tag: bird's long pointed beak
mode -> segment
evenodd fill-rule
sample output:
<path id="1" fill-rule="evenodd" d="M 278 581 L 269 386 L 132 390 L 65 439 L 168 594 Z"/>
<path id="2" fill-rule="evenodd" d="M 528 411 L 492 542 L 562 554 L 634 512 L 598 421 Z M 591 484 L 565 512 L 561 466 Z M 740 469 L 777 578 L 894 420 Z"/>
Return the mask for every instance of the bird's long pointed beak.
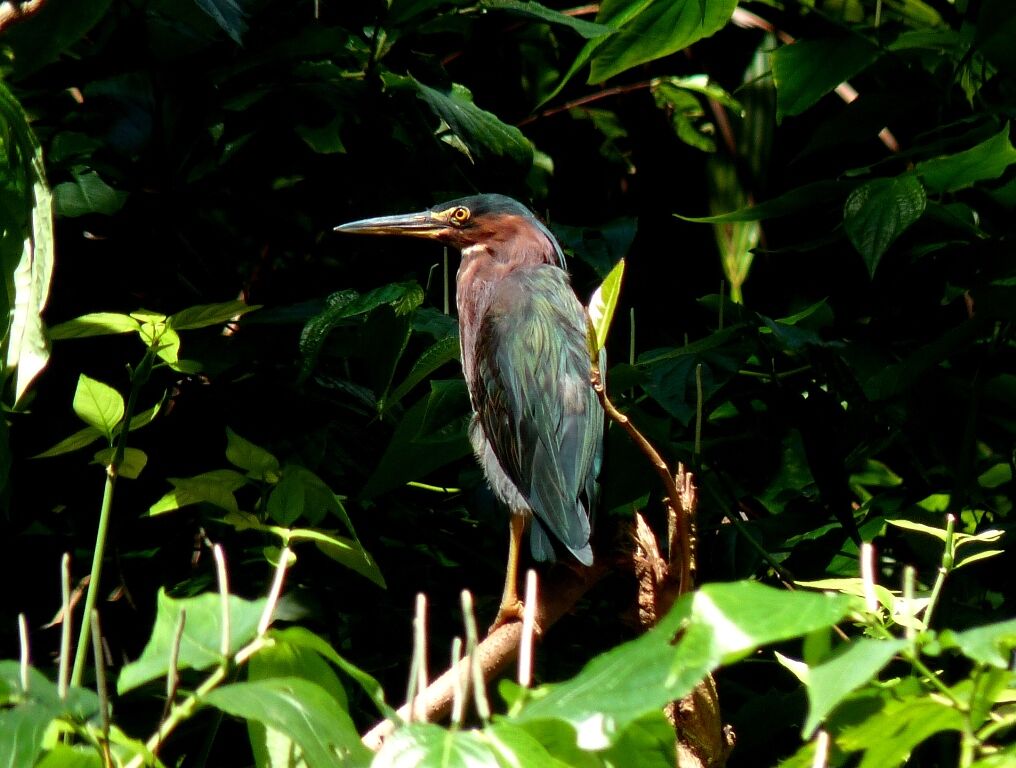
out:
<path id="1" fill-rule="evenodd" d="M 433 238 L 447 229 L 447 223 L 430 211 L 421 212 L 371 218 L 346 223 L 333 228 L 338 232 L 361 234 L 388 235 L 397 235 Z"/>

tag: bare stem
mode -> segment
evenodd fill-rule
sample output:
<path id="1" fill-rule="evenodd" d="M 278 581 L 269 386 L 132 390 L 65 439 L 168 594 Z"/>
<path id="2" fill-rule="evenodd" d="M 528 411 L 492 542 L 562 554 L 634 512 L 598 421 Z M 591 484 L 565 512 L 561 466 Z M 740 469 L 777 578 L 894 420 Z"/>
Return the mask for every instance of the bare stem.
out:
<path id="1" fill-rule="evenodd" d="M 942 559 L 925 614 L 924 622 L 926 627 L 930 627 L 934 612 L 938 604 L 943 586 L 946 578 L 953 568 L 954 562 L 954 546 L 955 516 L 949 513 L 946 517 L 946 533 L 944 549 Z"/>
<path id="2" fill-rule="evenodd" d="M 19 668 L 21 689 L 26 694 L 29 690 L 30 646 L 27 619 L 24 613 L 19 613 L 18 618 L 19 643 L 20 647 Z"/>
<path id="3" fill-rule="evenodd" d="M 61 700 L 66 698 L 69 680 L 71 636 L 73 630 L 72 623 L 72 612 L 70 602 L 71 589 L 70 582 L 70 553 L 64 553 L 61 560 L 61 587 L 62 611 L 60 653 L 58 672 L 58 694 Z"/>
<path id="4" fill-rule="evenodd" d="M 604 386 L 599 368 L 594 365 L 592 372 L 592 384 L 608 417 L 621 427 L 648 459 L 663 483 L 668 499 L 668 503 L 673 505 L 680 521 L 680 534 L 678 538 L 681 552 L 678 594 L 685 594 L 692 589 L 692 575 L 694 568 L 691 521 L 687 511 L 680 507 L 681 493 L 676 484 L 674 476 L 667 464 L 653 446 L 631 422 L 629 418 L 618 410 L 609 399 Z"/>

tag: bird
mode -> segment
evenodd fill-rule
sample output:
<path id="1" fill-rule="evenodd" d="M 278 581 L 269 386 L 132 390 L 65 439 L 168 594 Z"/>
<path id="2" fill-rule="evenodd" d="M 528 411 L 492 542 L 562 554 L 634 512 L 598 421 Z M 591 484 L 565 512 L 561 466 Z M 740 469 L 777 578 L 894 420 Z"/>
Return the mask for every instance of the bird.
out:
<path id="1" fill-rule="evenodd" d="M 589 316 L 571 286 L 564 253 L 552 233 L 527 207 L 510 197 L 498 194 L 480 194 L 447 201 L 420 212 L 363 219 L 334 227 L 341 233 L 402 236 L 430 239 L 459 250 L 461 259 L 456 278 L 456 298 L 462 367 L 473 411 L 468 431 L 471 444 L 492 491 L 510 510 L 508 564 L 499 610 L 491 629 L 521 618 L 523 607 L 517 591 L 518 565 L 522 539 L 528 527 L 531 556 L 539 562 L 555 561 L 555 546 L 586 567 L 594 563 L 590 537 L 603 451 L 604 410 L 591 381 L 593 340 Z"/>

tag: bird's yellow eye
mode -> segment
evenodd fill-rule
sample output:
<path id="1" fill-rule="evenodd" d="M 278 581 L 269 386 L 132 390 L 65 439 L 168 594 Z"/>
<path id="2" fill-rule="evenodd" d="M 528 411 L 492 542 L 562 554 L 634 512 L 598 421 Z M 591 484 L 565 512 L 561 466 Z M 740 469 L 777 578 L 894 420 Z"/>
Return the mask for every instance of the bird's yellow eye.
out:
<path id="1" fill-rule="evenodd" d="M 460 226 L 466 223 L 469 219 L 471 214 L 468 208 L 462 207 L 457 207 L 451 212 L 450 219 L 451 223 Z"/>

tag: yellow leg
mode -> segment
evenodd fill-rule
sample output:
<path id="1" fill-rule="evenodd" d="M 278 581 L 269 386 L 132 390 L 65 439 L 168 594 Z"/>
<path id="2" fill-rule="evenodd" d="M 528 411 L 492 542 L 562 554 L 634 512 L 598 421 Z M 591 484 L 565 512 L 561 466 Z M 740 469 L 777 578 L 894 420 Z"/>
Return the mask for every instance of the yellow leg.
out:
<path id="1" fill-rule="evenodd" d="M 508 561 L 506 571 L 506 577 L 501 602 L 497 616 L 489 631 L 493 631 L 504 624 L 514 620 L 521 620 L 523 607 L 517 591 L 517 581 L 519 554 L 526 523 L 526 518 L 522 515 L 512 513 L 510 519 L 510 531 Z"/>

